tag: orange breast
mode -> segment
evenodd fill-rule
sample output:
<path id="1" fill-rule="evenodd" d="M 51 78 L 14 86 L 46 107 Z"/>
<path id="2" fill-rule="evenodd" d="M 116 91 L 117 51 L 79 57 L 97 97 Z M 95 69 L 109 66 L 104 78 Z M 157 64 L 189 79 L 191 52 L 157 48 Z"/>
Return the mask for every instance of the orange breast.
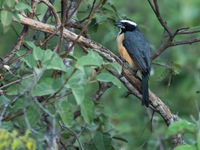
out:
<path id="1" fill-rule="evenodd" d="M 134 66 L 134 63 L 132 59 L 123 45 L 123 43 L 122 43 L 124 39 L 124 34 L 120 34 L 117 38 L 118 48 L 120 55 L 132 66 Z"/>

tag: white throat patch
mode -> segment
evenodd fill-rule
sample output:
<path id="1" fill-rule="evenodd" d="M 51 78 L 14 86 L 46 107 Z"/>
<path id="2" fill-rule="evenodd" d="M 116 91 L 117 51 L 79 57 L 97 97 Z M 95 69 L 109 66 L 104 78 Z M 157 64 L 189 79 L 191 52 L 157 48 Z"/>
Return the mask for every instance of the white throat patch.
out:
<path id="1" fill-rule="evenodd" d="M 124 23 L 128 23 L 134 26 L 138 26 L 137 25 L 134 21 L 128 20 L 121 20 L 120 22 Z"/>

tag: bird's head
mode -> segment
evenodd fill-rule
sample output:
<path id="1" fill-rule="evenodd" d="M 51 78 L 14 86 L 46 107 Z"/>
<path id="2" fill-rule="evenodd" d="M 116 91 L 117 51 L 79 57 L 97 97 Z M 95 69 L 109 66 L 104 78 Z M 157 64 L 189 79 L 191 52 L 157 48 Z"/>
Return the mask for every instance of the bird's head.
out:
<path id="1" fill-rule="evenodd" d="M 122 19 L 124 20 L 120 20 L 120 21 L 115 23 L 115 27 L 116 26 L 120 28 L 120 33 L 122 33 L 128 31 L 133 31 L 137 26 L 137 24 L 133 21 L 129 19 Z"/>

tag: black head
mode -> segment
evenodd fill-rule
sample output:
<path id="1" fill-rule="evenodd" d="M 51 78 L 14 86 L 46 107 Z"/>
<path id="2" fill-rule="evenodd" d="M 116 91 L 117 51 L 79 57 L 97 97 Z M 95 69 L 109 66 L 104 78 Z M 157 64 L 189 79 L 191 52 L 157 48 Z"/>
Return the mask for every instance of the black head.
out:
<path id="1" fill-rule="evenodd" d="M 116 26 L 120 28 L 120 33 L 122 33 L 128 31 L 134 31 L 132 30 L 136 29 L 137 25 L 134 21 L 130 20 L 120 20 L 120 21 L 115 23 L 115 27 Z"/>

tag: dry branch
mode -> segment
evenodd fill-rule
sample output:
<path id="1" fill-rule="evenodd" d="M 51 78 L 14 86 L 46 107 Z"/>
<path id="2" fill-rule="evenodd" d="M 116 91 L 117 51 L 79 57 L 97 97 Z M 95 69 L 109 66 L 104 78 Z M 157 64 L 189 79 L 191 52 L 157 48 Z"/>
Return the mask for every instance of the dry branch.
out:
<path id="1" fill-rule="evenodd" d="M 56 10 L 54 7 L 49 1 L 45 0 L 41 0 L 41 2 L 42 2 L 48 6 L 50 8 L 51 8 L 52 11 L 54 15 L 56 22 L 57 25 L 61 25 L 61 22 Z"/>
<path id="2" fill-rule="evenodd" d="M 159 56 L 168 48 L 174 46 L 181 45 L 190 44 L 198 42 L 200 42 L 200 37 L 195 38 L 186 40 L 184 41 L 176 41 L 175 43 L 174 39 L 177 35 L 184 34 L 192 34 L 200 32 L 199 30 L 191 31 L 184 31 L 190 29 L 189 27 L 185 27 L 177 29 L 176 29 L 175 33 L 174 31 L 173 33 L 167 25 L 167 22 L 162 18 L 160 13 L 158 4 L 157 0 L 153 0 L 153 3 L 152 0 L 147 0 L 151 7 L 153 11 L 157 18 L 164 30 L 164 32 L 167 32 L 168 34 L 168 38 L 166 42 L 162 42 L 161 46 L 160 47 L 157 52 L 152 56 L 152 60 L 156 59 Z"/>
<path id="3" fill-rule="evenodd" d="M 4 64 L 8 64 L 9 62 L 15 55 L 22 45 L 24 41 L 25 37 L 27 34 L 28 30 L 28 26 L 24 26 L 22 31 L 19 37 L 18 38 L 18 39 L 14 47 L 8 55 L 4 58 L 3 63 L 3 64 L 0 64 L 0 68 L 2 68 L 3 65 Z"/>

